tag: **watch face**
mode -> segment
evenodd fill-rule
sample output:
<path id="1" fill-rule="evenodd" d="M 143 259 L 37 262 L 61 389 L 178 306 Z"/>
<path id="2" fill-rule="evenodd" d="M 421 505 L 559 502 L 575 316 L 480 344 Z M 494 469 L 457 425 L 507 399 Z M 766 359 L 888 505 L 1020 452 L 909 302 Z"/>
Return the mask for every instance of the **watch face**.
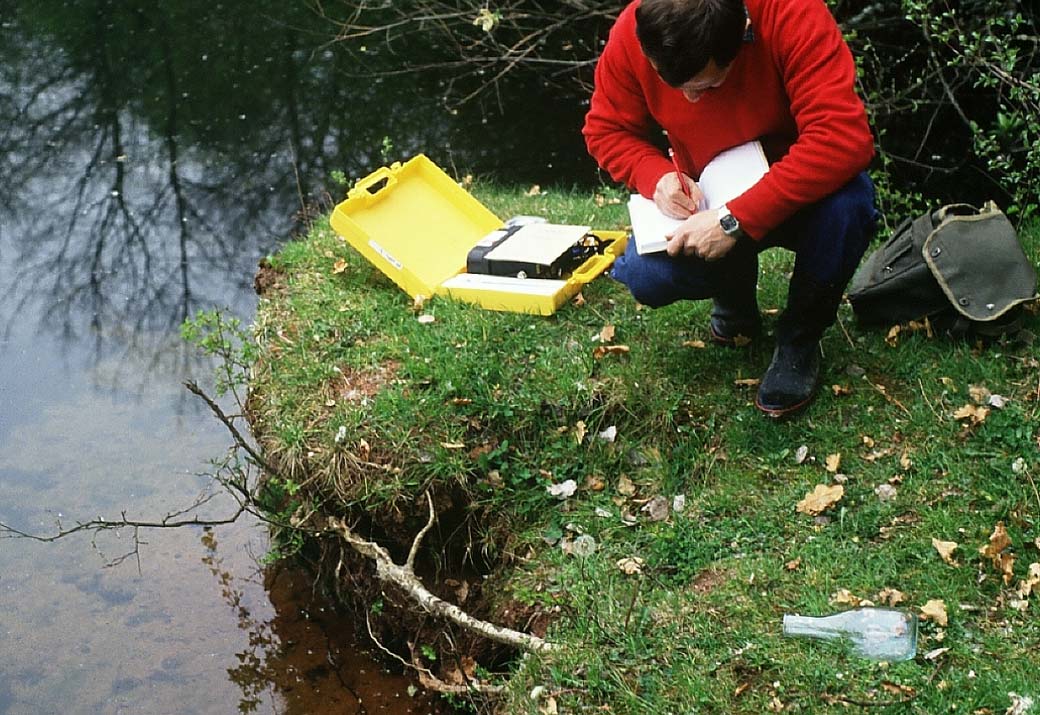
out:
<path id="1" fill-rule="evenodd" d="M 720 218 L 720 224 L 725 233 L 730 233 L 738 229 L 739 224 L 735 217 L 729 214 L 726 214 Z"/>

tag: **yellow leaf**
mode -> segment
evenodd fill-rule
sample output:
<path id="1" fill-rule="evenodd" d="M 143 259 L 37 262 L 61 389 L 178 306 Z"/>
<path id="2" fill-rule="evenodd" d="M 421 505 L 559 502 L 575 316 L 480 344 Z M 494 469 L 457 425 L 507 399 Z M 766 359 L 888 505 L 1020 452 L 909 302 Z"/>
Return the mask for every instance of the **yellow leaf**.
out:
<path id="1" fill-rule="evenodd" d="M 952 554 L 959 547 L 958 543 L 951 541 L 943 541 L 932 537 L 932 544 L 941 557 L 944 562 L 952 566 L 959 566 Z"/>
<path id="2" fill-rule="evenodd" d="M 840 466 L 841 460 L 841 453 L 834 453 L 827 456 L 825 460 L 825 465 L 828 472 L 832 473 L 836 473 Z"/>
<path id="3" fill-rule="evenodd" d="M 819 514 L 836 504 L 843 497 L 844 489 L 840 484 L 831 486 L 820 484 L 810 493 L 805 496 L 795 507 L 798 512 L 812 516 Z"/>
<path id="4" fill-rule="evenodd" d="M 609 343 L 613 341 L 615 333 L 615 326 L 611 324 L 608 324 L 603 326 L 599 334 L 599 340 L 603 343 Z"/>
<path id="5" fill-rule="evenodd" d="M 945 602 L 940 599 L 932 599 L 919 609 L 923 620 L 931 620 L 941 627 L 946 627 L 948 624 L 948 617 Z"/>

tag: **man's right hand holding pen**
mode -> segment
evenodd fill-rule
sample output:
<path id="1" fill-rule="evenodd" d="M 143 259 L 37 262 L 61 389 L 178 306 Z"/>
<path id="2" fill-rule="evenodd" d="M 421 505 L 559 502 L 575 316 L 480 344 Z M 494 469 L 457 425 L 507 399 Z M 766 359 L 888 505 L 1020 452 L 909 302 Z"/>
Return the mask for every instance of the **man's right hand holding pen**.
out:
<path id="1" fill-rule="evenodd" d="M 685 219 L 697 211 L 703 196 L 696 182 L 691 178 L 680 171 L 673 151 L 669 149 L 669 155 L 675 168 L 675 172 L 669 172 L 663 175 L 656 185 L 653 199 L 659 210 L 666 215 L 678 219 Z"/>

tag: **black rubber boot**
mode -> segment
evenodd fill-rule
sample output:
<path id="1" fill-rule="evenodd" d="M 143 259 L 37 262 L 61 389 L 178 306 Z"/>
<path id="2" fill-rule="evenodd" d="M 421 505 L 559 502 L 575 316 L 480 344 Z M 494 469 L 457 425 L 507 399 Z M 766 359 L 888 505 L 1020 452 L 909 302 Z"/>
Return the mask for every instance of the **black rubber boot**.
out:
<path id="1" fill-rule="evenodd" d="M 777 324 L 776 345 L 771 362 L 761 381 L 755 405 L 768 416 L 778 418 L 797 413 L 808 406 L 818 391 L 821 363 L 819 342 L 824 330 L 835 321 L 838 306 L 842 298 L 843 287 L 815 284 L 804 279 L 792 278 L 787 305 Z"/>
<path id="2" fill-rule="evenodd" d="M 721 274 L 714 288 L 715 296 L 709 326 L 711 338 L 714 343 L 729 347 L 740 347 L 748 344 L 761 334 L 761 320 L 757 298 L 757 288 L 758 266 L 757 254 L 750 255 L 734 256 L 734 260 L 739 260 L 732 270 Z"/>

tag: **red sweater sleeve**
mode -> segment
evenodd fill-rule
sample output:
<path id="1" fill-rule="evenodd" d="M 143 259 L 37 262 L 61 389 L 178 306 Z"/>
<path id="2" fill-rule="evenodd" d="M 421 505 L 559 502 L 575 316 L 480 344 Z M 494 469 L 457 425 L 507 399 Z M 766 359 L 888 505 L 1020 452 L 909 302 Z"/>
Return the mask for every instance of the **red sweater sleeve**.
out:
<path id="1" fill-rule="evenodd" d="M 782 222 L 801 207 L 814 203 L 838 189 L 867 167 L 873 156 L 874 144 L 863 105 L 855 90 L 855 65 L 851 54 L 832 15 L 822 0 L 786 0 L 782 2 L 764 2 L 758 28 L 771 47 L 790 102 L 790 111 L 797 126 L 797 137 L 786 155 L 772 166 L 760 182 L 727 205 L 751 236 L 760 237 Z"/>
<path id="2" fill-rule="evenodd" d="M 634 13 L 636 2 L 622 12 L 612 29 L 595 71 L 595 86 L 583 131 L 589 153 L 616 181 L 622 182 L 648 198 L 652 198 L 658 179 L 673 168 L 670 162 L 648 139 L 653 124 L 648 108 L 644 90 L 634 70 L 643 59 L 629 55 L 633 52 L 640 52 L 639 46 L 624 39 L 634 36 Z"/>

